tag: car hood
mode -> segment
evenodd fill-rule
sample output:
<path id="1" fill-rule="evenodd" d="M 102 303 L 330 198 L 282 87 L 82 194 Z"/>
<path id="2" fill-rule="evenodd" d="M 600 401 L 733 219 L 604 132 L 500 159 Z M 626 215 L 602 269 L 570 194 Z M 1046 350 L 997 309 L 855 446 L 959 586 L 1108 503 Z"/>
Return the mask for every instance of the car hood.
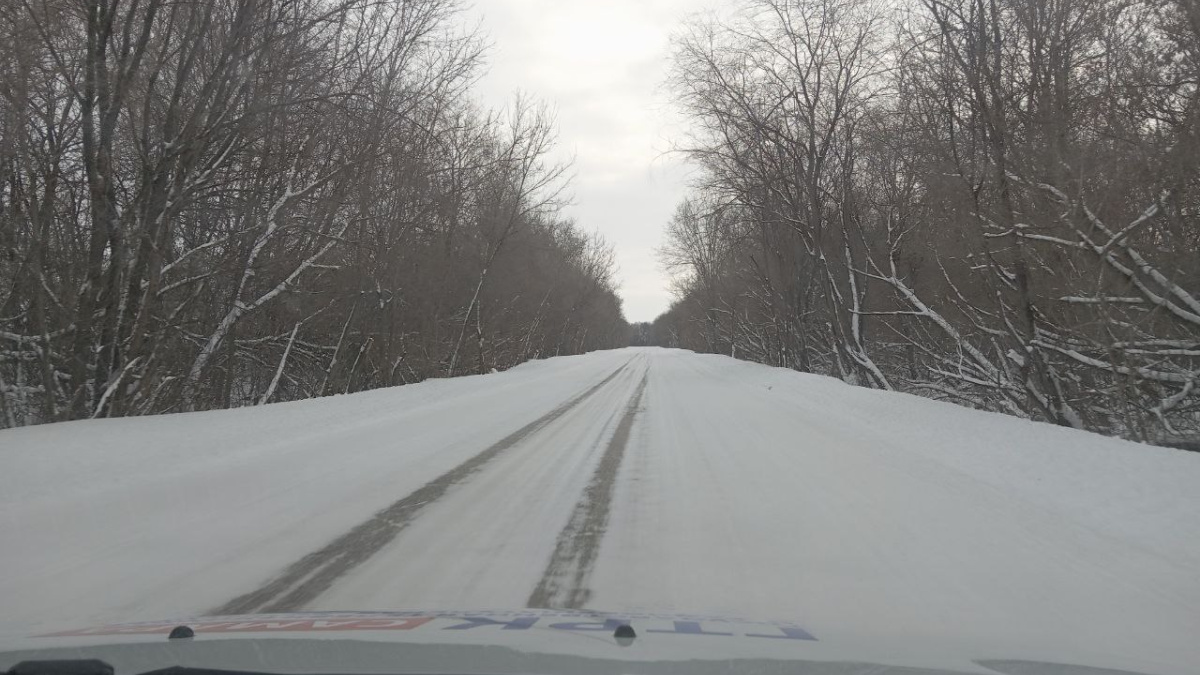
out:
<path id="1" fill-rule="evenodd" d="M 646 675 L 752 673 L 797 673 L 812 675 L 1172 675 L 1158 664 L 1131 663 L 1106 657 L 1051 661 L 1007 652 L 1002 648 L 951 642 L 937 651 L 906 649 L 902 635 L 822 635 L 799 623 L 701 615 L 523 609 L 460 611 L 320 612 L 188 618 L 90 626 L 24 636 L 0 637 L 0 672 L 28 660 L 99 659 L 113 666 L 117 675 L 129 675 L 172 666 L 276 673 L 411 674 L 453 673 L 607 675 L 642 673 Z M 195 637 L 168 639 L 176 626 L 189 626 Z M 618 639 L 614 634 L 619 626 L 631 626 L 637 637 Z"/>

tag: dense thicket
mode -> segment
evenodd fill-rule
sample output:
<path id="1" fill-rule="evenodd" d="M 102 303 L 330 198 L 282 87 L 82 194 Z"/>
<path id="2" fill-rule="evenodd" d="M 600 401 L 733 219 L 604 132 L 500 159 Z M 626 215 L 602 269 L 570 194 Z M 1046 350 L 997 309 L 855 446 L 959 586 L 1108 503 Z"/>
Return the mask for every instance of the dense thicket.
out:
<path id="1" fill-rule="evenodd" d="M 544 110 L 520 99 L 500 114 L 483 111 L 471 103 L 470 88 L 481 65 L 481 40 L 460 30 L 453 0 L 14 0 L 0 4 L 0 427 L 76 418 L 216 408 L 301 398 L 507 367 L 531 357 L 579 352 L 624 343 L 627 331 L 614 290 L 611 248 L 557 216 L 564 169 L 550 161 L 553 127 Z"/>
<path id="2" fill-rule="evenodd" d="M 684 149 L 701 171 L 701 181 L 671 221 L 664 262 L 678 273 L 678 301 L 653 327 L 659 341 L 834 376 L 865 386 L 904 390 L 1053 422 L 1168 443 L 1200 432 L 1200 5 L 1191 0 L 743 0 L 736 15 L 696 22 L 677 40 L 672 85 L 695 131 Z"/>

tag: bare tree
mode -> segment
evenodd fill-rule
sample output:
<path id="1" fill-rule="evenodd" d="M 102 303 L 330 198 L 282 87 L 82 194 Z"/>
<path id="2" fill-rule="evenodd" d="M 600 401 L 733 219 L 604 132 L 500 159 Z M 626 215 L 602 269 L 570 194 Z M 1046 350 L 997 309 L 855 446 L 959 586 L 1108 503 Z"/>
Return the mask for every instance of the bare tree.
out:
<path id="1" fill-rule="evenodd" d="M 678 43 L 673 81 L 681 108 L 693 119 L 694 132 L 682 149 L 701 169 L 697 198 L 736 207 L 748 237 L 730 239 L 717 274 L 683 275 L 679 301 L 654 329 L 675 344 L 716 350 L 706 314 L 712 306 L 738 307 L 738 355 L 836 376 L 851 382 L 897 388 L 1064 424 L 1162 442 L 1200 432 L 1197 392 L 1195 216 L 1198 18 L 1194 3 L 1156 0 L 927 0 L 916 6 L 814 0 L 746 1 L 733 22 L 704 21 L 686 28 Z M 702 252 L 695 228 L 675 222 L 668 231 L 670 263 L 695 264 Z"/>
<path id="2" fill-rule="evenodd" d="M 478 370 L 509 367 L 536 350 L 513 350 L 517 333 L 531 345 L 558 334 L 546 321 L 550 292 L 579 308 L 572 321 L 586 329 L 562 347 L 563 353 L 620 343 L 626 333 L 611 280 L 611 261 L 589 266 L 554 223 L 565 171 L 549 161 L 554 125 L 543 109 L 522 98 L 506 116 L 480 111 L 470 95 L 484 53 L 480 36 L 462 27 L 455 0 L 233 0 L 19 0 L 0 9 L 0 294 L 0 419 L 8 426 L 64 419 L 249 405 L 401 383 L 456 372 L 468 336 L 475 338 Z M 528 275 L 529 261 L 545 256 L 561 277 Z M 536 326 L 509 325 L 506 316 L 542 313 Z"/>

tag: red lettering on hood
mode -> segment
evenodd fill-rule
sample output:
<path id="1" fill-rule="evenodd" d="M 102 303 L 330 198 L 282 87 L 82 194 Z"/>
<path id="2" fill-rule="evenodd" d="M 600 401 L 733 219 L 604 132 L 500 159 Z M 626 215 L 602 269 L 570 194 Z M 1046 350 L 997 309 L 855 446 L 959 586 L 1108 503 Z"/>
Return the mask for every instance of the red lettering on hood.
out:
<path id="1" fill-rule="evenodd" d="M 333 631 L 412 630 L 433 621 L 435 617 L 391 618 L 312 619 L 249 621 L 198 622 L 188 623 L 198 634 L 254 632 L 320 632 Z M 166 634 L 178 624 L 158 624 L 154 625 L 114 625 L 46 634 L 38 637 L 67 637 L 159 633 Z"/>

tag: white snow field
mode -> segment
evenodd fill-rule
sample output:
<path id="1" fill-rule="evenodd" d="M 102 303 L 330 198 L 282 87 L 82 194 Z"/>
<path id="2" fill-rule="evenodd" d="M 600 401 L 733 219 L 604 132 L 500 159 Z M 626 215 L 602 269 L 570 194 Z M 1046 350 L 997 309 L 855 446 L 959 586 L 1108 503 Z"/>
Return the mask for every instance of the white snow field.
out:
<path id="1" fill-rule="evenodd" d="M 0 633 L 27 633 L 107 622 L 260 611 L 562 607 L 730 615 L 797 622 L 824 644 L 855 645 L 865 661 L 944 652 L 970 659 L 1009 658 L 1200 673 L 1200 454 L 1147 446 L 715 356 L 647 347 L 531 362 L 504 373 L 444 380 L 348 396 L 219 412 L 56 424 L 0 432 Z"/>

